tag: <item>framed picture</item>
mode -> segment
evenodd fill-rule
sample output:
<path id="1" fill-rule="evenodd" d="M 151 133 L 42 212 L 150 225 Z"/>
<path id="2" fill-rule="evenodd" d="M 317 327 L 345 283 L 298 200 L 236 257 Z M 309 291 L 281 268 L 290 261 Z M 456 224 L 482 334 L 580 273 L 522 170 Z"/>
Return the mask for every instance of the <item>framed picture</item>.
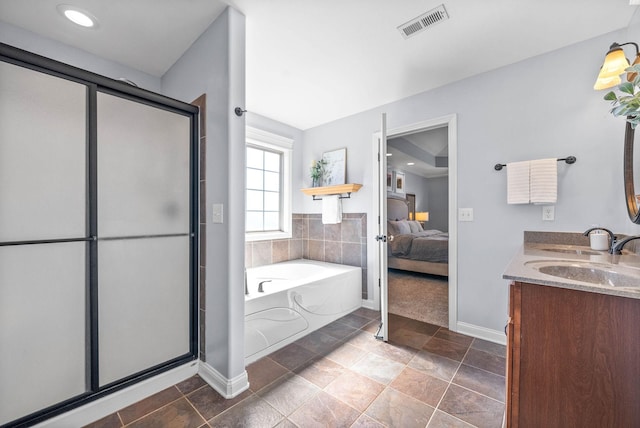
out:
<path id="1" fill-rule="evenodd" d="M 326 162 L 324 167 L 323 182 L 323 186 L 346 184 L 346 148 L 325 152 L 324 152 L 321 159 Z"/>
<path id="2" fill-rule="evenodd" d="M 389 192 L 393 192 L 393 171 L 391 170 L 387 170 L 387 176 L 386 180 L 387 184 L 387 191 Z"/>
<path id="3" fill-rule="evenodd" d="M 397 193 L 401 194 L 405 194 L 405 174 L 401 172 L 394 172 L 394 192 Z"/>

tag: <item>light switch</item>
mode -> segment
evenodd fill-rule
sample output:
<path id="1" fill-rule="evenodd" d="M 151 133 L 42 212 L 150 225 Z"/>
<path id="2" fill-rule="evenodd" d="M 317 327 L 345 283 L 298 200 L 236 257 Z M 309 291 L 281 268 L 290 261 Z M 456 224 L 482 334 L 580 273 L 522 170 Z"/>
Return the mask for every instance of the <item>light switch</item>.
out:
<path id="1" fill-rule="evenodd" d="M 223 223 L 223 204 L 221 203 L 214 203 L 212 207 L 212 222 L 220 224 Z"/>
<path id="2" fill-rule="evenodd" d="M 460 208 L 459 211 L 459 215 L 458 220 L 461 222 L 468 222 L 473 221 L 473 208 Z"/>

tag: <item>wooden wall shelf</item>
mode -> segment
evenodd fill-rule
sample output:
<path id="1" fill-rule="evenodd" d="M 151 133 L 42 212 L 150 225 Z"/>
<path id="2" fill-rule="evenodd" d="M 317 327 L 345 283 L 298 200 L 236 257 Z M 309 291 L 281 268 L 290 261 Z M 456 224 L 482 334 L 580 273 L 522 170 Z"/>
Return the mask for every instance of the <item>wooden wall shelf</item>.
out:
<path id="1" fill-rule="evenodd" d="M 304 193 L 309 196 L 313 196 L 314 200 L 317 199 L 322 199 L 320 198 L 316 198 L 316 196 L 327 195 L 338 195 L 347 194 L 347 197 L 340 197 L 342 198 L 346 198 L 350 197 L 351 193 L 356 192 L 363 186 L 360 184 L 345 184 L 341 185 L 325 186 L 320 187 L 304 188 L 300 190 Z"/>

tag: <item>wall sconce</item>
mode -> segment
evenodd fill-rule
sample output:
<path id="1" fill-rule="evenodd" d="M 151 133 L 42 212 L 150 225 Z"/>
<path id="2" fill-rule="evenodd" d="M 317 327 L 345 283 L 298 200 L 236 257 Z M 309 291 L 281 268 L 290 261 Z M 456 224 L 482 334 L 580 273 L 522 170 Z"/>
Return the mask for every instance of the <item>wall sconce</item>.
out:
<path id="1" fill-rule="evenodd" d="M 429 212 L 416 212 L 415 216 L 415 220 L 422 223 L 430 221 L 429 220 Z"/>
<path id="2" fill-rule="evenodd" d="M 624 73 L 627 68 L 631 66 L 626 58 L 622 46 L 631 45 L 635 46 L 635 58 L 633 65 L 640 63 L 640 52 L 637 44 L 633 42 L 628 42 L 620 44 L 614 42 L 610 47 L 605 57 L 604 63 L 601 68 L 596 82 L 594 86 L 594 90 L 608 89 L 621 83 L 620 75 Z M 636 78 L 637 73 L 627 73 L 627 80 L 631 81 Z"/>

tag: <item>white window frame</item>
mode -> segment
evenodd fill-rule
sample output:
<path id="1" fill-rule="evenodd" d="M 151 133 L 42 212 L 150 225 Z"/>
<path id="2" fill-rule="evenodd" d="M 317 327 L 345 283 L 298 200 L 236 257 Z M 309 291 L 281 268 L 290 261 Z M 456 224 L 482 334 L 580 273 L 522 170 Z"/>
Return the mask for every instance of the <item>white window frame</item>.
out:
<path id="1" fill-rule="evenodd" d="M 254 232 L 245 232 L 245 242 L 292 238 L 292 164 L 293 140 L 289 138 L 251 127 L 246 127 L 246 142 L 245 146 L 250 144 L 257 147 L 282 153 L 282 178 L 281 201 L 281 218 L 282 230 L 278 231 Z M 246 183 L 244 190 L 246 199 Z"/>

